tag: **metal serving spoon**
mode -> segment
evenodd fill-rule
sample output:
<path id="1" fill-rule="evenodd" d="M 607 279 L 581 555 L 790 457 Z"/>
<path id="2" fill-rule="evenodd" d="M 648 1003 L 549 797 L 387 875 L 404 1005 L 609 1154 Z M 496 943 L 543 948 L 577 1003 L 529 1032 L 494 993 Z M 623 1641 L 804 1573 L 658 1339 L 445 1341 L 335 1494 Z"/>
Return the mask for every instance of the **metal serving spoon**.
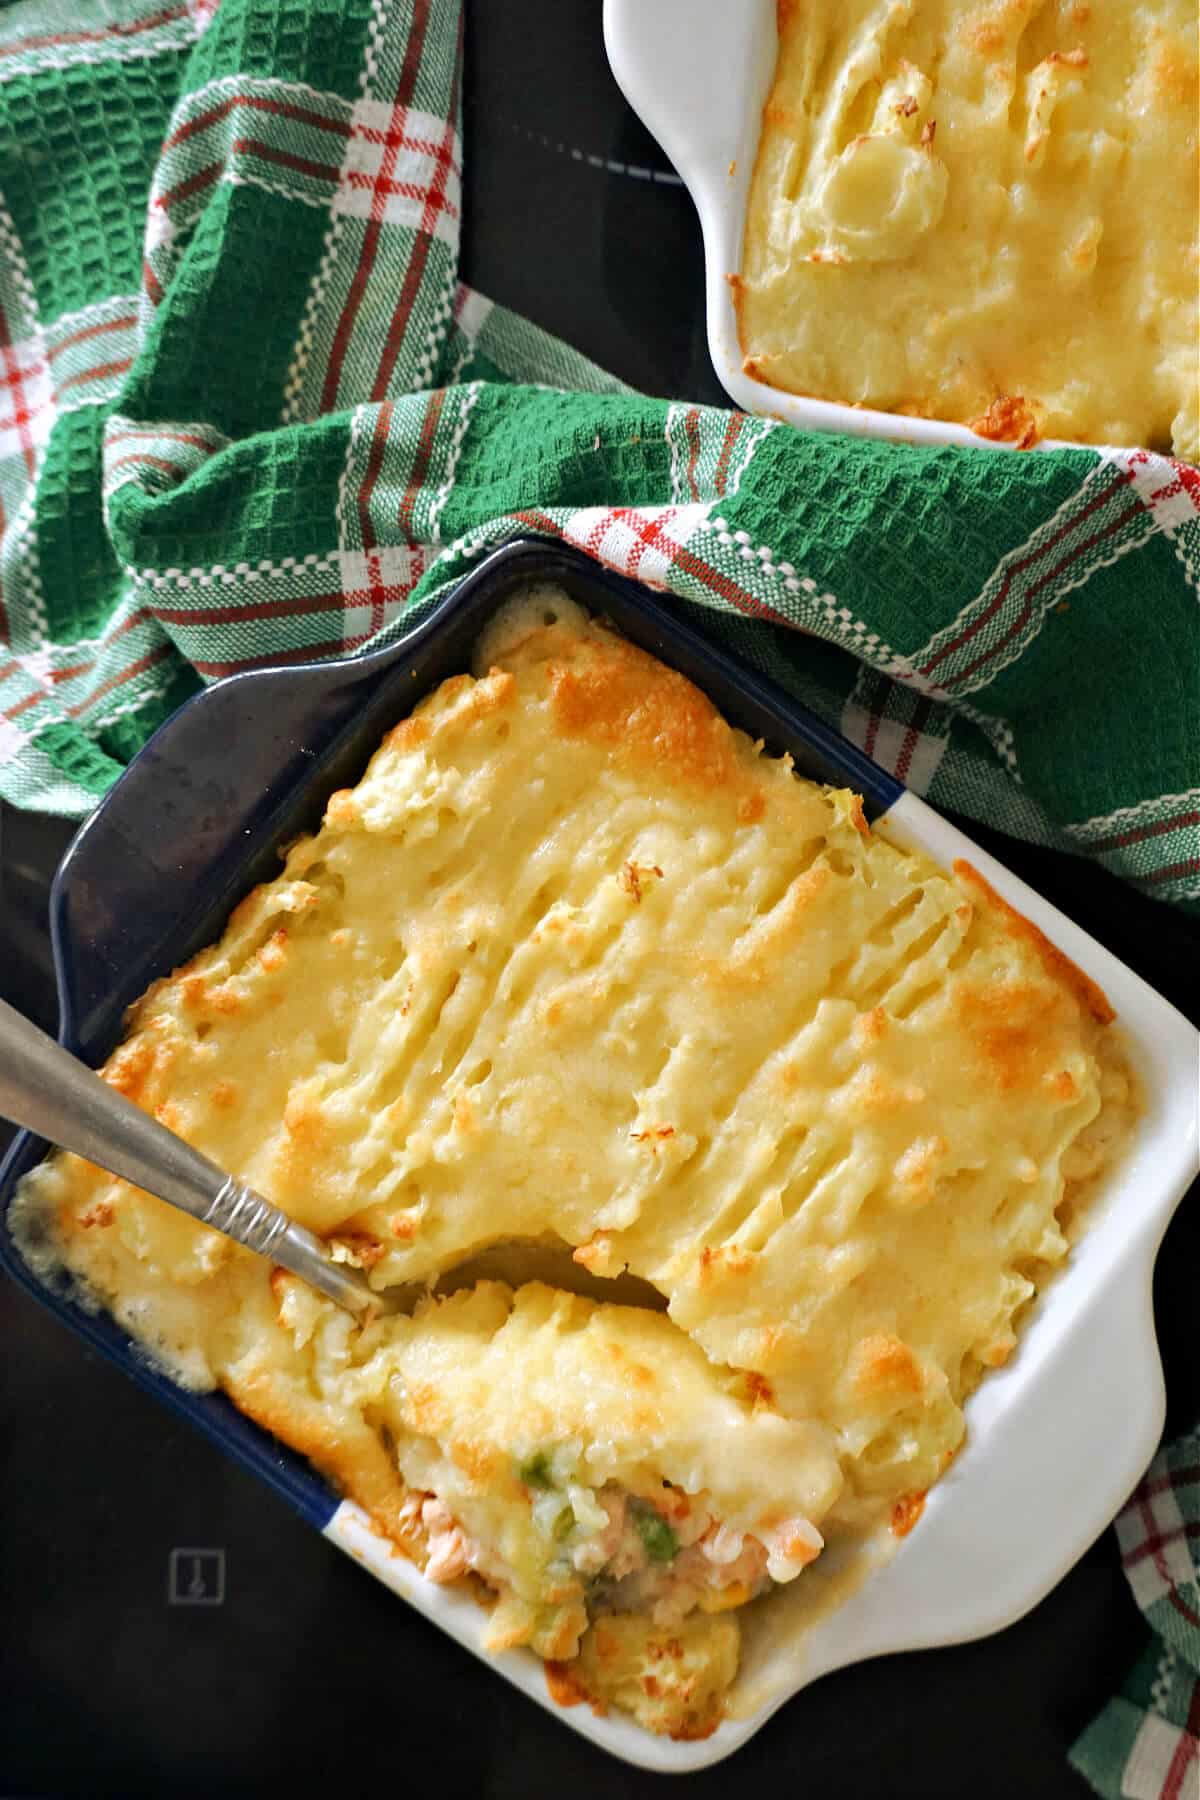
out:
<path id="1" fill-rule="evenodd" d="M 6 1003 L 0 1000 L 0 1115 L 126 1180 L 296 1274 L 365 1322 L 391 1308 L 389 1298 L 373 1291 L 360 1271 L 333 1261 L 325 1243 L 249 1187 L 236 1180 L 118 1092 Z"/>

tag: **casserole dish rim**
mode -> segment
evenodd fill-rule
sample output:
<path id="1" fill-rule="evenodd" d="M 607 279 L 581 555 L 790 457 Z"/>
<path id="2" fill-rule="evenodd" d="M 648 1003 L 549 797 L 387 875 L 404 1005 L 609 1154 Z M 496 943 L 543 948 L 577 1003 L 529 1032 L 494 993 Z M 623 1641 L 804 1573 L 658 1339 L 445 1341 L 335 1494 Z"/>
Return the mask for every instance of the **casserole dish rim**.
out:
<path id="1" fill-rule="evenodd" d="M 968 1401 L 969 1445 L 930 1496 L 921 1528 L 809 1635 L 790 1677 L 747 1717 L 727 1719 L 706 1741 L 684 1744 L 654 1737 L 621 1714 L 597 1720 L 585 1706 L 564 1711 L 549 1698 L 540 1662 L 527 1651 L 483 1659 L 591 1741 L 634 1764 L 677 1773 L 714 1763 L 746 1741 L 784 1700 L 823 1672 L 888 1650 L 951 1643 L 999 1629 L 1033 1606 L 1097 1536 L 1149 1460 L 1160 1434 L 1165 1401 L 1149 1299 L 1154 1252 L 1195 1162 L 1196 1121 L 1188 1116 L 1185 1079 L 1166 1080 L 1169 1059 L 1196 1058 L 1200 1038 L 1173 1008 L 1122 964 L 788 695 L 713 646 L 648 591 L 566 546 L 519 540 L 491 553 L 398 642 L 363 657 L 247 672 L 205 689 L 169 719 L 77 833 L 54 879 L 52 929 L 64 1043 L 98 1061 L 118 1037 L 124 1007 L 152 978 L 210 939 L 243 888 L 262 877 L 304 810 L 366 760 L 386 728 L 444 676 L 465 666 L 467 649 L 488 617 L 520 584 L 553 581 L 703 686 L 723 688 L 721 710 L 756 733 L 795 750 L 803 772 L 860 788 L 869 815 L 945 864 L 964 854 L 995 888 L 1036 923 L 1108 992 L 1134 1045 L 1150 1102 L 1129 1154 L 1107 1183 L 1096 1251 L 1090 1231 L 1023 1331 L 1020 1353 Z M 24 1264 L 8 1236 L 7 1209 L 16 1180 L 42 1153 L 23 1133 L 0 1167 L 0 1263 L 65 1322 L 272 1485 L 322 1531 L 477 1655 L 485 1615 L 469 1597 L 431 1584 L 372 1532 L 358 1506 L 340 1499 L 309 1464 L 246 1419 L 223 1395 L 189 1394 L 160 1372 L 112 1320 L 43 1285 Z M 126 913 L 101 887 L 115 847 L 134 859 L 117 883 L 147 883 L 146 855 L 170 859 L 169 829 L 189 855 L 188 820 L 234 838 L 233 872 L 219 856 L 211 899 L 196 901 L 185 869 L 177 881 L 192 900 L 192 916 L 175 920 L 177 942 L 147 920 L 139 957 L 103 1006 L 105 968 L 117 969 L 123 941 L 110 921 L 110 962 L 96 956 L 104 937 L 82 942 L 83 921 Z M 1063 1477 L 1024 1569 L 1012 1568 L 1012 1469 L 1027 1482 L 1039 1471 L 1044 1480 Z M 251 784 L 256 756 L 265 756 L 279 778 L 262 805 L 243 792 L 248 846 L 239 842 L 241 813 L 221 813 L 221 778 Z M 244 716 L 251 736 L 231 773 L 221 715 Z M 204 740 L 207 720 L 216 773 L 212 795 L 186 746 Z M 292 727 L 332 694 L 335 702 L 301 743 Z M 1082 1501 L 1076 1471 L 1090 1451 L 1092 1486 Z M 1118 1391 L 1130 1401 L 1114 1429 L 1110 1409 Z M 1098 1306 L 1104 1311 L 1099 1343 L 1089 1330 Z M 1099 1378 L 1108 1382 L 1101 1405 L 1090 1392 Z M 145 809 L 161 801 L 166 826 Z"/>

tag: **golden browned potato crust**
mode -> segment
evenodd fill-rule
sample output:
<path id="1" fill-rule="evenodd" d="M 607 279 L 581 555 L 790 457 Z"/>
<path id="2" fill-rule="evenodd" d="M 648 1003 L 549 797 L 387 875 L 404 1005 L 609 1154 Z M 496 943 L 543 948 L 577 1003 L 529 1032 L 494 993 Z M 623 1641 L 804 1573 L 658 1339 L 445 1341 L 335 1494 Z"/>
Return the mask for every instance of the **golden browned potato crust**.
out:
<path id="1" fill-rule="evenodd" d="M 448 681 L 387 737 L 359 784 L 332 796 L 320 831 L 290 846 L 282 873 L 241 902 L 220 941 L 147 991 L 103 1073 L 113 1085 L 309 1225 L 378 1286 L 432 1284 L 465 1259 L 507 1242 L 556 1246 L 592 1285 L 588 1300 L 536 1279 L 487 1280 L 362 1331 L 338 1309 L 230 1242 L 72 1156 L 54 1156 L 23 1184 L 14 1215 L 31 1263 L 66 1268 L 185 1384 L 223 1388 L 248 1415 L 304 1454 L 437 1580 L 473 1573 L 500 1596 L 487 1629 L 495 1649 L 526 1643 L 571 1671 L 554 1679 L 678 1736 L 712 1729 L 737 1664 L 737 1608 L 769 1579 L 790 1580 L 821 1550 L 821 1530 L 885 1520 L 906 1531 L 964 1436 L 962 1405 L 976 1379 L 1012 1354 L 1019 1317 L 1068 1250 L 1067 1215 L 1121 1147 L 1135 1103 L 1104 995 L 964 862 L 947 871 L 868 827 L 857 795 L 815 787 L 733 729 L 689 682 L 604 628 L 546 599 L 490 648 L 487 672 Z M 715 1589 L 692 1549 L 698 1612 L 672 1622 L 651 1568 L 645 1610 L 595 1617 L 587 1556 L 568 1562 L 579 1519 L 616 1546 L 649 1505 L 669 1533 L 727 1531 Z M 595 1298 L 627 1270 L 656 1289 L 663 1311 Z"/>
<path id="2" fill-rule="evenodd" d="M 1102 6 L 1062 0 L 779 0 L 779 60 L 766 106 L 746 218 L 742 268 L 732 287 L 747 372 L 786 392 L 967 424 L 983 437 L 1027 447 L 1042 436 L 1170 450 L 1193 462 L 1199 457 L 1197 337 L 1197 20 L 1191 0 L 1122 0 Z"/>

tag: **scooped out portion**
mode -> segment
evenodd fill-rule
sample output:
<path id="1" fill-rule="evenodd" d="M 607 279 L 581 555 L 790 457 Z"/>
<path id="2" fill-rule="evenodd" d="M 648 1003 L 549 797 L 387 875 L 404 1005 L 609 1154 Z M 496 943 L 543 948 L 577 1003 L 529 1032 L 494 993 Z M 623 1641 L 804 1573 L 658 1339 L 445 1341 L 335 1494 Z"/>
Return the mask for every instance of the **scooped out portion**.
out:
<path id="1" fill-rule="evenodd" d="M 325 1402 L 359 1413 L 389 1441 L 409 1494 L 403 1508 L 428 1579 L 448 1583 L 474 1573 L 495 1598 L 484 1642 L 493 1652 L 527 1645 L 553 1664 L 569 1665 L 576 1690 L 599 1704 L 619 1703 L 653 1729 L 691 1737 L 712 1729 L 737 1662 L 738 1630 L 726 1615 L 777 1584 L 792 1581 L 824 1546 L 818 1525 L 841 1491 L 842 1479 L 831 1434 L 812 1424 L 783 1418 L 742 1375 L 716 1367 L 664 1314 L 594 1301 L 535 1282 L 514 1289 L 493 1280 L 419 1304 L 412 1316 L 381 1320 L 354 1339 L 342 1314 L 296 1279 L 278 1276 L 279 1324 L 311 1359 L 311 1377 Z"/>

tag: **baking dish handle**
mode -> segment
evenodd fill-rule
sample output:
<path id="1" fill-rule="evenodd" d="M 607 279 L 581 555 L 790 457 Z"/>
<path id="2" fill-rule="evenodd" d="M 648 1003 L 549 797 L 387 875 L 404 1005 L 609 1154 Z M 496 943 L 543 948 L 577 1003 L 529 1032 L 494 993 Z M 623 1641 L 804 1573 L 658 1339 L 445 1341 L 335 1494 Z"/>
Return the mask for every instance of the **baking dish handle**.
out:
<path id="1" fill-rule="evenodd" d="M 50 920 L 59 992 L 61 1042 L 93 1063 L 109 1049 L 112 1019 L 142 992 L 146 969 L 170 967 L 197 946 L 205 924 L 216 925 L 246 886 L 247 851 L 263 846 L 256 880 L 279 872 L 273 845 L 303 777 L 353 718 L 386 673 L 386 658 L 376 657 L 351 666 L 339 661 L 307 670 L 258 670 L 217 683 L 186 703 L 158 730 L 72 841 L 59 868 L 51 893 Z"/>
<path id="2" fill-rule="evenodd" d="M 683 175 L 704 222 L 710 197 L 722 194 L 739 162 L 750 163 L 754 157 L 761 110 L 773 74 L 777 45 L 774 0 L 740 0 L 726 7 L 706 9 L 703 30 L 696 29 L 694 0 L 604 0 L 605 49 L 616 81 L 633 109 Z"/>

